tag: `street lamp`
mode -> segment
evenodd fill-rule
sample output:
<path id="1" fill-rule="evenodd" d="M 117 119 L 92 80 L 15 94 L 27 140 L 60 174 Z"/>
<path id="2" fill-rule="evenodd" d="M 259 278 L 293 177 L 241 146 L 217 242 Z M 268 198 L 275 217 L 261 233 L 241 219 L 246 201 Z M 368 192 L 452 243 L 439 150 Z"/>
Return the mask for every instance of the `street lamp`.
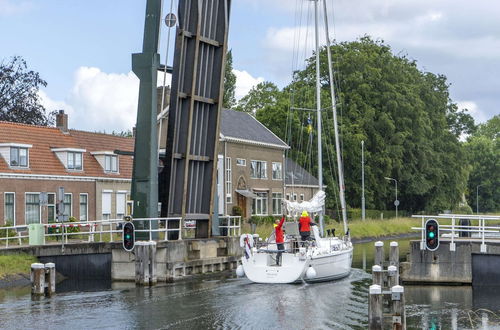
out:
<path id="1" fill-rule="evenodd" d="M 478 191 L 480 186 L 482 186 L 482 183 L 481 185 L 477 185 L 476 190 L 476 213 L 478 216 L 479 212 L 479 202 Z"/>
<path id="2" fill-rule="evenodd" d="M 394 203 L 396 211 L 396 219 L 398 219 L 398 211 L 399 201 L 397 197 L 397 191 L 398 181 L 396 179 L 388 177 L 385 177 L 386 180 L 394 181 L 395 183 L 395 199 Z"/>
<path id="3" fill-rule="evenodd" d="M 365 198 L 364 187 L 365 189 L 364 176 L 364 140 L 361 141 L 362 153 L 362 198 L 361 202 L 362 206 L 362 220 L 365 220 Z"/>

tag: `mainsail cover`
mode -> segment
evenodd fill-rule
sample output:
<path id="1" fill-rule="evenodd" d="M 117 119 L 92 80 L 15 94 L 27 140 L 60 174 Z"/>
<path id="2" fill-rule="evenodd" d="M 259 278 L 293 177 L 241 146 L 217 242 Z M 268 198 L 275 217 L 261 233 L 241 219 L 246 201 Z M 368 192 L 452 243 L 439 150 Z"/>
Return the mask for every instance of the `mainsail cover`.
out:
<path id="1" fill-rule="evenodd" d="M 304 210 L 310 213 L 317 213 L 322 212 L 325 202 L 326 195 L 324 191 L 318 191 L 313 197 L 313 198 L 308 201 L 296 202 L 285 200 L 287 210 L 290 215 L 300 215 Z"/>

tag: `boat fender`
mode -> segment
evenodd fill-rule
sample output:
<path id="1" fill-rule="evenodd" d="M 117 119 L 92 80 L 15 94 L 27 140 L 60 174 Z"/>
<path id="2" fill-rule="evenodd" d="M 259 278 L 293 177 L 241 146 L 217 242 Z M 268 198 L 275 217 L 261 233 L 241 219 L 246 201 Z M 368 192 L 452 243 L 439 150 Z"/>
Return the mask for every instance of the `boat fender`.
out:
<path id="1" fill-rule="evenodd" d="M 239 265 L 236 270 L 236 274 L 238 277 L 242 277 L 245 276 L 245 273 L 242 265 Z"/>
<path id="2" fill-rule="evenodd" d="M 244 248 L 245 246 L 245 239 L 247 239 L 249 243 L 251 249 L 254 245 L 254 241 L 252 235 L 248 234 L 242 234 L 240 237 L 240 247 Z"/>
<path id="3" fill-rule="evenodd" d="M 309 266 L 309 267 L 306 272 L 306 278 L 308 279 L 312 279 L 316 277 L 317 275 L 316 271 L 315 270 L 312 266 Z"/>

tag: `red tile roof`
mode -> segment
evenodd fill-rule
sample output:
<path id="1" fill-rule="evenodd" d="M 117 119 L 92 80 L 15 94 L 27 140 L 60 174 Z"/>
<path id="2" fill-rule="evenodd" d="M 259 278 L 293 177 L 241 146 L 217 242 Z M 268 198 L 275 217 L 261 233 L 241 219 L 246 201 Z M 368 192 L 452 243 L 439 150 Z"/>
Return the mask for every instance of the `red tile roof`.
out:
<path id="1" fill-rule="evenodd" d="M 0 121 L 0 143 L 12 143 L 29 144 L 33 145 L 29 150 L 29 169 L 16 169 L 10 168 L 4 159 L 0 155 L 0 173 L 13 173 L 76 176 L 122 178 L 130 179 L 132 175 L 132 165 L 133 160 L 131 156 L 119 155 L 119 174 L 106 173 L 91 153 L 97 151 L 110 151 L 119 150 L 133 152 L 134 148 L 134 139 L 99 133 L 70 130 L 65 134 L 59 128 L 30 125 Z M 87 150 L 83 156 L 83 171 L 67 171 L 51 148 L 74 148 Z"/>

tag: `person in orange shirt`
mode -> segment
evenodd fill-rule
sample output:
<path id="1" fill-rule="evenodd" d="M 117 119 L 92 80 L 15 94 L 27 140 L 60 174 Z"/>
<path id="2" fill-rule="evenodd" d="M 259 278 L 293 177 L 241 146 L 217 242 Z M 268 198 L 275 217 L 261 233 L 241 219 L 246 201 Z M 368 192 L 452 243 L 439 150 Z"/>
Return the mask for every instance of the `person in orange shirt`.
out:
<path id="1" fill-rule="evenodd" d="M 275 239 L 278 251 L 276 259 L 276 265 L 280 266 L 281 264 L 281 260 L 282 252 L 280 252 L 284 250 L 284 237 L 283 224 L 285 220 L 285 216 L 283 216 L 280 220 L 276 219 L 275 224 Z"/>
<path id="2" fill-rule="evenodd" d="M 311 218 L 309 217 L 308 212 L 304 210 L 299 220 L 299 230 L 302 241 L 306 241 L 309 239 L 310 235 L 310 226 L 312 225 L 316 225 L 316 224 L 312 222 Z"/>

